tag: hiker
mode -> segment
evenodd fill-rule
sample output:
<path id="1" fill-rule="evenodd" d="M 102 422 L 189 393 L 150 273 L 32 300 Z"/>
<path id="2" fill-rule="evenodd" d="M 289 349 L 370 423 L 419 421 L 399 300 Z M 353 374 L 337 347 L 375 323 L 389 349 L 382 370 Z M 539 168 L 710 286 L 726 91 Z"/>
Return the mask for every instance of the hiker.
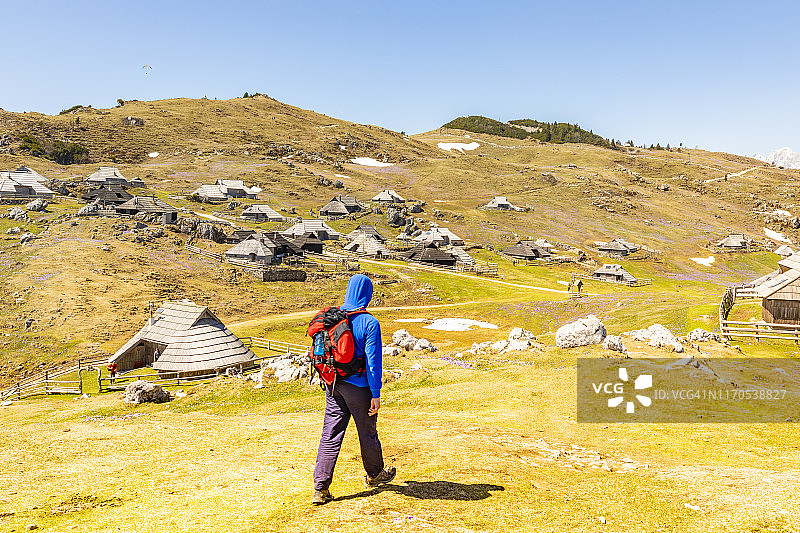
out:
<path id="1" fill-rule="evenodd" d="M 110 362 L 107 367 L 109 372 L 110 379 L 110 383 L 113 384 L 115 379 L 116 373 L 118 367 L 116 362 Z"/>
<path id="2" fill-rule="evenodd" d="M 577 282 L 576 286 L 577 288 L 578 294 L 581 294 L 582 290 L 583 284 L 582 280 L 579 279 Z"/>
<path id="3" fill-rule="evenodd" d="M 396 474 L 395 467 L 385 468 L 381 446 L 377 431 L 377 414 L 380 407 L 380 392 L 382 385 L 382 346 L 380 324 L 376 318 L 364 311 L 373 296 L 373 285 L 370 279 L 361 273 L 350 277 L 343 305 L 339 307 L 344 312 L 363 311 L 348 318 L 353 335 L 354 359 L 363 360 L 364 368 L 346 379 L 325 386 L 325 398 L 326 402 L 323 426 L 314 473 L 314 489 L 312 503 L 318 506 L 334 499 L 329 490 L 332 480 L 335 465 L 350 418 L 354 419 L 359 439 L 362 462 L 366 471 L 365 481 L 368 487 L 375 487 L 393 480 Z"/>
<path id="4" fill-rule="evenodd" d="M 156 348 L 154 352 L 153 358 L 153 362 L 156 362 L 160 356 L 159 350 Z"/>

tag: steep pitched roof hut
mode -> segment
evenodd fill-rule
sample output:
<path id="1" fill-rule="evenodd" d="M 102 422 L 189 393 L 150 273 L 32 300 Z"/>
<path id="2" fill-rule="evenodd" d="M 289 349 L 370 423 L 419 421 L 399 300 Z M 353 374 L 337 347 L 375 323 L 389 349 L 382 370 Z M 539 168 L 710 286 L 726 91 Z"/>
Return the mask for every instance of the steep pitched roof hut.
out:
<path id="1" fill-rule="evenodd" d="M 457 262 L 456 257 L 449 253 L 441 249 L 433 242 L 428 244 L 419 244 L 401 255 L 402 258 L 408 261 L 440 265 L 452 266 Z"/>
<path id="2" fill-rule="evenodd" d="M 463 246 L 465 241 L 447 228 L 441 227 L 433 224 L 430 229 L 413 238 L 414 241 L 426 244 L 434 243 L 438 246 L 446 245 Z"/>
<path id="3" fill-rule="evenodd" d="M 265 204 L 257 204 L 250 206 L 243 211 L 241 217 L 243 219 L 251 220 L 259 222 L 263 221 L 274 222 L 283 222 L 285 218 L 269 206 Z"/>
<path id="4" fill-rule="evenodd" d="M 19 169 L 11 171 L 0 171 L 0 198 L 39 198 L 50 199 L 54 197 L 55 193 L 44 185 L 37 177 L 41 177 L 39 174 L 32 171 L 28 172 L 20 169 L 23 168 L 31 170 L 24 166 Z"/>
<path id="5" fill-rule="evenodd" d="M 161 373 L 180 373 L 184 375 L 202 375 L 210 373 L 218 368 L 238 365 L 251 366 L 255 356 L 207 307 L 199 306 L 187 300 L 164 302 L 145 326 L 114 354 L 110 357 L 109 362 L 117 362 L 119 372 L 150 365 Z M 154 358 L 156 350 L 160 353 L 158 358 Z"/>
<path id="6" fill-rule="evenodd" d="M 324 245 L 323 241 L 319 240 L 314 234 L 309 232 L 297 238 L 292 240 L 294 245 L 305 251 L 318 254 L 322 254 L 324 249 Z"/>
<path id="7" fill-rule="evenodd" d="M 98 170 L 88 176 L 86 181 L 90 184 L 95 185 L 114 184 L 124 186 L 131 186 L 130 181 L 125 177 L 121 173 L 116 167 L 104 167 L 100 166 Z"/>
<path id="8" fill-rule="evenodd" d="M 108 184 L 89 191 L 82 196 L 83 199 L 92 202 L 96 201 L 101 204 L 123 204 L 134 197 L 124 189 L 121 185 L 113 184 Z"/>
<path id="9" fill-rule="evenodd" d="M 636 283 L 638 280 L 620 265 L 616 264 L 605 264 L 593 272 L 591 276 L 594 279 L 619 283 Z"/>
<path id="10" fill-rule="evenodd" d="M 746 249 L 749 245 L 749 240 L 742 234 L 731 234 L 719 241 L 713 244 L 719 247 L 730 250 L 741 250 Z"/>
<path id="11" fill-rule="evenodd" d="M 205 202 L 210 203 L 221 203 L 227 201 L 227 197 L 220 189 L 217 185 L 202 185 L 190 194 L 195 195 Z"/>
<path id="12" fill-rule="evenodd" d="M 329 226 L 322 219 L 304 219 L 287 229 L 283 231 L 283 235 L 289 238 L 296 238 L 308 233 L 313 233 L 321 240 L 339 240 L 341 234 Z"/>
<path id="13" fill-rule="evenodd" d="M 347 208 L 345 204 L 337 199 L 335 198 L 319 209 L 319 213 L 324 216 L 335 217 L 347 216 L 350 213 Z"/>
<path id="14" fill-rule="evenodd" d="M 343 248 L 346 250 L 368 256 L 384 257 L 389 256 L 391 252 L 380 242 L 373 236 L 362 232 Z"/>
<path id="15" fill-rule="evenodd" d="M 503 250 L 503 253 L 507 255 L 515 258 L 528 260 L 541 259 L 550 257 L 550 253 L 537 245 L 532 241 L 519 241 L 519 242 Z"/>
<path id="16" fill-rule="evenodd" d="M 258 187 L 248 187 L 245 185 L 243 180 L 235 180 L 217 179 L 215 184 L 223 195 L 229 198 L 243 198 L 256 199 L 258 194 L 262 190 Z"/>
<path id="17" fill-rule="evenodd" d="M 24 165 L 21 165 L 15 170 L 8 171 L 9 175 L 12 179 L 17 178 L 24 180 L 34 180 L 41 183 L 45 183 L 49 180 L 34 170 Z"/>
<path id="18" fill-rule="evenodd" d="M 624 239 L 616 238 L 608 242 L 602 242 L 596 243 L 600 252 L 602 252 L 614 255 L 628 255 L 635 252 L 639 249 L 638 245 L 629 242 Z"/>
<path id="19" fill-rule="evenodd" d="M 273 251 L 268 245 L 269 241 L 253 236 L 242 241 L 223 253 L 227 258 L 260 263 L 267 265 L 271 264 L 275 258 Z"/>
<path id="20" fill-rule="evenodd" d="M 402 197 L 395 191 L 391 189 L 387 189 L 382 191 L 370 200 L 374 202 L 385 203 L 404 203 L 406 200 Z"/>
<path id="21" fill-rule="evenodd" d="M 483 209 L 496 210 L 505 210 L 522 211 L 523 209 L 519 207 L 515 206 L 508 201 L 507 197 L 501 196 L 496 196 L 485 205 Z"/>
<path id="22" fill-rule="evenodd" d="M 789 245 L 783 244 L 785 245 L 780 246 L 772 252 L 784 258 L 791 256 L 795 253 L 793 249 Z"/>
<path id="23" fill-rule="evenodd" d="M 134 215 L 140 213 L 154 214 L 160 218 L 161 222 L 169 224 L 177 222 L 177 209 L 170 205 L 155 197 L 145 196 L 135 196 L 116 208 L 117 213 Z"/>
<path id="24" fill-rule="evenodd" d="M 361 234 L 365 234 L 371 236 L 381 243 L 385 243 L 386 238 L 379 233 L 374 226 L 370 225 L 359 225 L 357 228 L 345 236 L 346 239 L 351 240 L 355 239 Z"/>
<path id="25" fill-rule="evenodd" d="M 257 233 L 254 229 L 235 229 L 230 235 L 226 236 L 225 242 L 229 244 L 235 244 L 243 241 L 244 240 Z"/>
<path id="26" fill-rule="evenodd" d="M 453 246 L 448 250 L 456 259 L 457 263 L 462 263 L 468 265 L 472 265 L 475 263 L 475 259 L 471 256 L 468 253 L 464 248 L 457 246 Z"/>

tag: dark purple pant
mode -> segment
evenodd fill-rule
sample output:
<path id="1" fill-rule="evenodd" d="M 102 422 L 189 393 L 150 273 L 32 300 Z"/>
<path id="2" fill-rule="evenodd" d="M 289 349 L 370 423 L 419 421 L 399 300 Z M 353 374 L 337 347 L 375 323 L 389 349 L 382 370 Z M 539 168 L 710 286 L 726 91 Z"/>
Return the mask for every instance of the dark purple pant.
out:
<path id="1" fill-rule="evenodd" d="M 381 446 L 377 432 L 377 414 L 369 417 L 368 413 L 372 397 L 369 387 L 360 387 L 344 382 L 337 382 L 332 392 L 330 387 L 326 386 L 326 406 L 323 426 L 314 473 L 315 491 L 328 489 L 332 481 L 335 465 L 350 417 L 354 419 L 359 438 L 362 461 L 368 475 L 373 478 L 383 470 L 384 464 Z"/>

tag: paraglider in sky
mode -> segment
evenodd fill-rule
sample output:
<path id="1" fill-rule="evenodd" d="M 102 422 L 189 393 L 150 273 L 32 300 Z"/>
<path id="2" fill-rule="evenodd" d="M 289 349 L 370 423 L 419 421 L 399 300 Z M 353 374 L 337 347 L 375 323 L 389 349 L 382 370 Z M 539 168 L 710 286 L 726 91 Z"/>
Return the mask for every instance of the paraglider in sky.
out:
<path id="1" fill-rule="evenodd" d="M 145 74 L 149 74 L 149 71 L 152 70 L 152 67 L 149 65 L 146 64 L 142 66 L 143 71 L 144 69 Z"/>

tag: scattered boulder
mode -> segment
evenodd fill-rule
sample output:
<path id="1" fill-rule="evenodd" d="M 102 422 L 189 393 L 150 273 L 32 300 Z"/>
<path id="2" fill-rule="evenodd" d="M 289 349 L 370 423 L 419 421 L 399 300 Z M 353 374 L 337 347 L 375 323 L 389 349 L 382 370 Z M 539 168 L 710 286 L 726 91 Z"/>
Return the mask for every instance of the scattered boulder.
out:
<path id="1" fill-rule="evenodd" d="M 46 183 L 46 187 L 51 190 L 57 194 L 65 196 L 69 194 L 69 190 L 65 182 L 56 178 L 52 178 Z"/>
<path id="2" fill-rule="evenodd" d="M 400 212 L 396 209 L 392 208 L 388 208 L 386 212 L 386 221 L 389 226 L 394 227 L 401 227 L 406 225 L 406 219 L 401 216 Z"/>
<path id="3" fill-rule="evenodd" d="M 334 188 L 336 188 L 340 189 L 344 187 L 344 184 L 342 180 L 335 180 L 333 184 Z"/>
<path id="4" fill-rule="evenodd" d="M 418 340 L 417 338 L 412 335 L 405 329 L 400 329 L 395 332 L 392 336 L 392 343 L 402 348 L 408 350 L 413 350 Z"/>
<path id="5" fill-rule="evenodd" d="M 6 234 L 18 234 L 22 233 L 23 229 L 23 228 L 19 226 L 9 228 L 6 232 Z"/>
<path id="6" fill-rule="evenodd" d="M 25 209 L 21 206 L 13 206 L 6 215 L 6 219 L 7 218 L 17 221 L 26 221 L 28 218 Z"/>
<path id="7" fill-rule="evenodd" d="M 382 352 L 383 356 L 395 356 L 400 355 L 401 351 L 400 347 L 396 346 L 385 346 L 387 347 L 383 347 L 383 351 Z"/>
<path id="8" fill-rule="evenodd" d="M 556 345 L 560 348 L 568 348 L 602 343 L 606 336 L 606 329 L 603 323 L 594 315 L 590 315 L 586 317 L 560 327 L 555 333 Z"/>
<path id="9" fill-rule="evenodd" d="M 416 351 L 421 350 L 426 350 L 432 352 L 437 351 L 439 349 L 428 340 L 420 337 L 414 345 L 412 349 Z"/>
<path id="10" fill-rule="evenodd" d="M 33 211 L 37 212 L 45 210 L 48 205 L 47 201 L 41 198 L 36 198 L 30 202 L 25 205 L 25 209 L 29 211 Z"/>
<path id="11" fill-rule="evenodd" d="M 628 354 L 626 347 L 624 345 L 620 336 L 608 335 L 605 339 L 602 344 L 603 348 L 607 349 L 607 350 L 619 352 L 623 354 Z"/>
<path id="12" fill-rule="evenodd" d="M 275 378 L 280 383 L 302 379 L 307 377 L 310 367 L 310 357 L 306 354 L 286 354 L 272 360 L 266 364 L 266 368 L 271 369 Z"/>
<path id="13" fill-rule="evenodd" d="M 515 327 L 510 331 L 507 343 L 503 351 L 522 351 L 527 350 L 535 346 L 536 337 L 534 333 L 519 327 Z"/>
<path id="14" fill-rule="evenodd" d="M 77 213 L 78 216 L 91 216 L 96 214 L 101 208 L 99 202 L 95 201 L 81 208 Z"/>
<path id="15" fill-rule="evenodd" d="M 232 210 L 241 205 L 240 203 L 234 200 L 232 200 L 227 204 L 226 209 L 228 210 Z"/>
<path id="16" fill-rule="evenodd" d="M 29 232 L 22 234 L 20 237 L 20 243 L 23 244 L 30 242 L 36 239 L 37 237 L 35 234 Z"/>
<path id="17" fill-rule="evenodd" d="M 409 371 L 413 372 L 416 371 L 420 371 L 424 369 L 420 363 L 416 363 L 409 368 Z"/>
<path id="18" fill-rule="evenodd" d="M 3 400 L 5 401 L 0 402 L 0 406 L 5 407 L 11 406 L 14 403 L 10 400 Z"/>
<path id="19" fill-rule="evenodd" d="M 126 403 L 139 404 L 147 402 L 160 403 L 170 401 L 171 398 L 169 392 L 165 391 L 161 386 L 144 380 L 139 380 L 131 383 L 127 386 L 124 392 L 124 399 Z"/>
<path id="20" fill-rule="evenodd" d="M 726 342 L 719 334 L 705 330 L 701 328 L 696 328 L 687 336 L 688 340 L 692 342 L 708 342 L 713 341 L 721 343 L 725 343 Z"/>
<path id="21" fill-rule="evenodd" d="M 683 353 L 684 347 L 680 342 L 667 328 L 660 324 L 654 324 L 647 328 L 625 333 L 624 335 L 630 336 L 634 340 L 645 342 L 652 347 L 671 347 L 675 353 Z"/>

